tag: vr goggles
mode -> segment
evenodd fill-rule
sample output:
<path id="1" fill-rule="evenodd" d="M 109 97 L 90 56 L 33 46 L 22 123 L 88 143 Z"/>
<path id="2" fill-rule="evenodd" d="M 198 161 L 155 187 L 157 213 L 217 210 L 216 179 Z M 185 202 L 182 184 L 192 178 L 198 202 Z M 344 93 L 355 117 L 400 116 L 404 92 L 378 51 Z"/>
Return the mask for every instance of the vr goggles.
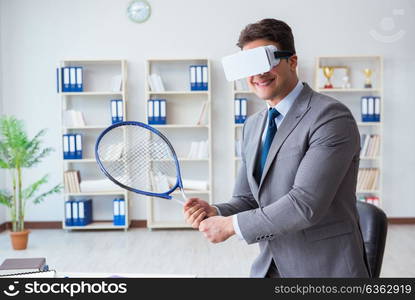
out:
<path id="1" fill-rule="evenodd" d="M 247 77 L 265 73 L 271 70 L 271 69 L 279 64 L 281 58 L 290 58 L 294 53 L 287 51 L 280 51 L 273 45 L 268 45 L 247 50 L 241 51 L 235 54 L 227 56 L 222 59 L 222 63 L 227 81 L 232 81 Z"/>

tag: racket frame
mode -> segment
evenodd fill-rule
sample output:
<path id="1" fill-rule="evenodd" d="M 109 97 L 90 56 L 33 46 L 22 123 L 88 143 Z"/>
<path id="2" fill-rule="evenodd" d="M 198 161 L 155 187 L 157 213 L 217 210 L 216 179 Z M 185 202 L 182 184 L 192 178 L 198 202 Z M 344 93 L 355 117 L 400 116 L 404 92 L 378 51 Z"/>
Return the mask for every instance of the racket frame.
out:
<path id="1" fill-rule="evenodd" d="M 183 204 L 187 199 L 183 189 L 183 183 L 182 183 L 180 167 L 177 156 L 173 147 L 168 139 L 159 131 L 155 128 L 144 123 L 135 121 L 124 121 L 113 124 L 104 130 L 99 136 L 95 144 L 95 158 L 101 170 L 111 181 L 125 189 L 136 193 L 148 196 L 162 198 L 170 200 L 172 199 L 177 201 Z M 156 134 L 164 140 L 171 150 L 173 155 L 176 168 L 177 176 L 176 184 L 168 191 L 164 193 L 156 193 L 135 189 L 131 187 L 125 185 L 118 181 L 109 174 L 105 168 L 98 154 L 99 145 L 103 137 L 110 131 L 118 127 L 128 125 L 142 127 Z M 171 193 L 177 189 L 179 188 L 183 197 L 184 197 L 184 201 L 170 196 Z"/>

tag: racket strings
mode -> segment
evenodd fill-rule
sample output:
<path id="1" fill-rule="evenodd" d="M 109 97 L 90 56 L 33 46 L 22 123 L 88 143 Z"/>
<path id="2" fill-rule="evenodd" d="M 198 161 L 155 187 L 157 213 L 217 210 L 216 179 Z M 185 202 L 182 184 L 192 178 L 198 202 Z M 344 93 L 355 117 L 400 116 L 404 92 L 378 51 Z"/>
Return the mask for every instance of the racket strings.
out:
<path id="1" fill-rule="evenodd" d="M 116 127 L 103 136 L 98 146 L 97 152 L 102 164 L 105 169 L 115 180 L 124 185 L 139 190 L 157 193 L 164 193 L 168 191 L 175 182 L 178 175 L 174 157 L 171 147 L 160 136 L 147 129 L 136 126 L 128 125 Z"/>

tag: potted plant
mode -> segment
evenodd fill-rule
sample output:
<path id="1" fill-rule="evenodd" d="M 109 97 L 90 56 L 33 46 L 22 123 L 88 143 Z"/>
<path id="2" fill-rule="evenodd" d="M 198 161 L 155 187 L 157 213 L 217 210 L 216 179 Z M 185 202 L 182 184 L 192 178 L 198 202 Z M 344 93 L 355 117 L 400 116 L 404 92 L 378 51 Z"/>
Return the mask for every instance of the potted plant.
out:
<path id="1" fill-rule="evenodd" d="M 26 249 L 29 231 L 25 229 L 24 222 L 26 205 L 29 201 L 37 204 L 41 202 L 48 196 L 60 192 L 62 188 L 61 184 L 57 185 L 45 192 L 39 193 L 40 187 L 48 182 L 48 175 L 45 175 L 38 180 L 24 188 L 23 189 L 22 174 L 23 169 L 31 168 L 36 165 L 54 149 L 50 148 L 42 148 L 40 138 L 44 135 L 45 130 L 39 131 L 33 138 L 29 138 L 21 121 L 11 116 L 2 116 L 0 119 L 0 168 L 7 169 L 12 180 L 12 184 L 11 189 L 5 190 L 0 190 L 0 203 L 8 207 L 12 224 L 10 234 L 12 242 L 13 248 L 17 250 Z"/>

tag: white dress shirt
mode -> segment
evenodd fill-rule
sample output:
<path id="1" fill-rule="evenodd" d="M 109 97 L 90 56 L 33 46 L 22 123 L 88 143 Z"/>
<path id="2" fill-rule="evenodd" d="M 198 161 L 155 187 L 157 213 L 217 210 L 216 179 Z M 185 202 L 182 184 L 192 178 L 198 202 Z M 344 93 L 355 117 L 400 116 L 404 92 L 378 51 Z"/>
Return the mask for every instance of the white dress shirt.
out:
<path id="1" fill-rule="evenodd" d="M 273 107 L 280 113 L 274 120 L 278 129 L 292 105 L 296 99 L 299 95 L 303 88 L 303 85 L 301 81 L 298 82 L 294 89 L 284 98 L 276 105 Z M 236 234 L 240 239 L 244 239 L 240 230 L 237 218 L 237 213 L 231 217 L 233 217 L 233 226 Z M 268 113 L 267 115 L 267 121 L 266 121 L 262 136 L 262 144 L 264 143 L 266 137 L 266 133 L 268 128 Z M 272 107 L 267 103 L 268 109 Z"/>

